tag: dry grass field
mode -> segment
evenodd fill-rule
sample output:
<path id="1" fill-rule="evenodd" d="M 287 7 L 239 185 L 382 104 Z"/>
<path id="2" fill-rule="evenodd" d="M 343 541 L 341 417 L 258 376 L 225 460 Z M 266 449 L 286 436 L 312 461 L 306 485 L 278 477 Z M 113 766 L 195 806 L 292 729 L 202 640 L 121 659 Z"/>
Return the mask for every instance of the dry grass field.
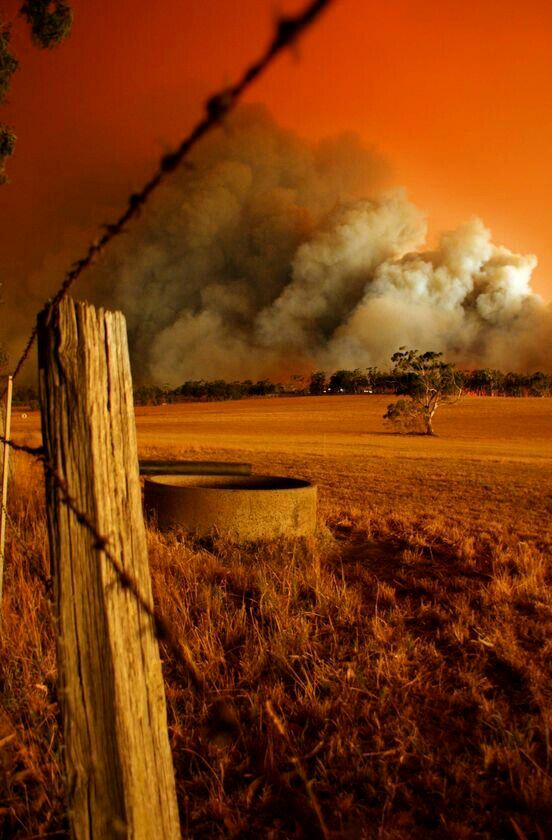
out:
<path id="1" fill-rule="evenodd" d="M 310 478 L 319 486 L 319 528 L 315 538 L 239 546 L 220 537 L 202 541 L 149 529 L 150 559 L 157 604 L 189 645 L 188 671 L 163 651 L 170 729 L 184 836 L 195 838 L 471 838 L 539 840 L 552 836 L 552 769 L 550 750 L 552 719 L 552 399 L 467 398 L 436 413 L 436 438 L 395 436 L 380 420 L 391 397 L 361 396 L 248 400 L 243 402 L 172 405 L 136 409 L 140 457 L 251 460 L 254 471 Z M 0 643 L 0 831 L 5 838 L 67 837 L 43 504 L 38 471 L 19 455 L 11 498 L 4 592 L 4 625 Z M 35 444 L 40 440 L 36 414 L 13 419 L 14 440 Z M 189 677 L 193 670 L 202 675 L 200 690 Z"/>

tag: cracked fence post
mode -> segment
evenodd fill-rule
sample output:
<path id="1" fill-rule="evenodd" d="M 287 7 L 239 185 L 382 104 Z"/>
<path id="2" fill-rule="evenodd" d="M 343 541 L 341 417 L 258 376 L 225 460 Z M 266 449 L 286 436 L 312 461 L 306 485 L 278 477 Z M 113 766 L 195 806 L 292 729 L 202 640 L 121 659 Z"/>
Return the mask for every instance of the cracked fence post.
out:
<path id="1" fill-rule="evenodd" d="M 60 703 L 62 711 L 69 819 L 75 840 L 135 840 L 172 840 L 180 837 L 173 768 L 168 738 L 164 690 L 159 652 L 152 619 L 114 568 L 106 552 L 99 549 L 89 528 L 75 510 L 83 513 L 99 534 L 108 539 L 107 550 L 134 582 L 146 604 L 153 605 L 142 510 L 132 393 L 125 320 L 121 313 L 112 313 L 67 299 L 39 315 L 39 379 L 43 438 L 47 462 L 53 466 L 56 476 L 46 471 L 47 512 L 55 596 Z M 64 494 L 72 500 L 73 511 L 64 503 Z"/>

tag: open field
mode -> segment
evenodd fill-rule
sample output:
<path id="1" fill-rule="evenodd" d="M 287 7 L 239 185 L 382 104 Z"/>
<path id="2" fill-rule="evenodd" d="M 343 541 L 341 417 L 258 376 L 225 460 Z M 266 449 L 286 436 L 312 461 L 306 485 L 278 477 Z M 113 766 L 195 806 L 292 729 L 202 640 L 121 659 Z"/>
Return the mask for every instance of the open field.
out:
<path id="1" fill-rule="evenodd" d="M 443 518 L 468 530 L 506 530 L 519 539 L 532 539 L 547 546 L 552 539 L 552 399 L 465 398 L 455 405 L 442 407 L 436 415 L 436 437 L 394 435 L 386 429 L 381 419 L 391 398 L 382 396 L 263 399 L 223 403 L 195 403 L 137 408 L 139 457 L 250 460 L 255 472 L 295 475 L 311 479 L 319 485 L 322 521 L 329 510 L 343 509 L 364 514 Z M 35 445 L 40 442 L 38 413 L 34 412 L 22 419 L 20 414 L 13 419 L 14 439 Z"/>
<path id="2" fill-rule="evenodd" d="M 165 654 L 165 677 L 183 832 L 189 837 L 510 838 L 541 840 L 552 835 L 550 730 L 552 725 L 552 399 L 465 398 L 435 415 L 436 438 L 404 437 L 388 433 L 380 420 L 391 397 L 365 396 L 250 400 L 238 402 L 172 405 L 136 409 L 140 456 L 252 461 L 254 471 L 310 478 L 320 486 L 319 531 L 316 538 L 240 546 L 223 539 L 193 541 L 149 529 L 152 574 L 157 603 L 189 644 L 190 668 L 203 674 L 203 690 L 194 689 L 188 674 Z M 7 837 L 66 837 L 59 738 L 42 498 L 37 471 L 18 455 L 6 564 L 4 634 L 0 643 L 0 746 L 0 823 Z M 34 444 L 39 442 L 38 417 L 13 417 L 14 440 Z"/>

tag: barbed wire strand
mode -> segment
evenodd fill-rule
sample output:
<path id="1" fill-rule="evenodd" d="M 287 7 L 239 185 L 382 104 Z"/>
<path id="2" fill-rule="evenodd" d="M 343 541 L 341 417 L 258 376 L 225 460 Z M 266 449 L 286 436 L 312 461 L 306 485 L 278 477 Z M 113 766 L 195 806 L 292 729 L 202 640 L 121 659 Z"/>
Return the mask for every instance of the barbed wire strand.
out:
<path id="1" fill-rule="evenodd" d="M 99 552 L 102 552 L 114 570 L 121 588 L 129 591 L 147 615 L 151 619 L 155 637 L 169 648 L 174 657 L 183 666 L 193 688 L 198 692 L 202 692 L 205 688 L 203 678 L 193 660 L 190 652 L 187 647 L 175 634 L 170 623 L 158 608 L 144 596 L 136 580 L 129 572 L 125 570 L 121 562 L 115 555 L 109 545 L 109 537 L 102 535 L 84 511 L 79 509 L 74 499 L 70 494 L 65 479 L 50 465 L 43 455 L 42 460 L 46 473 L 60 494 L 60 500 L 75 516 L 77 522 L 86 528 L 93 540 L 92 547 Z"/>
<path id="2" fill-rule="evenodd" d="M 32 447 L 16 443 L 10 439 L 6 439 L 4 436 L 0 435 L 0 445 L 5 445 L 17 452 L 21 452 L 33 457 L 38 458 L 44 455 L 44 449 L 42 446 L 36 447 Z"/>
<path id="3" fill-rule="evenodd" d="M 295 16 L 280 17 L 273 38 L 262 56 L 245 70 L 238 81 L 214 94 L 205 103 L 205 115 L 184 139 L 176 151 L 163 156 L 156 172 L 140 191 L 131 194 L 125 210 L 115 223 L 104 225 L 105 233 L 89 245 L 86 255 L 72 265 L 59 289 L 43 308 L 54 307 L 63 299 L 79 276 L 91 265 L 110 242 L 121 233 L 129 221 L 138 215 L 154 190 L 178 167 L 189 152 L 205 134 L 217 126 L 232 109 L 246 90 L 268 67 L 283 50 L 297 41 L 299 37 L 334 0 L 315 0 Z M 12 375 L 14 381 L 31 353 L 39 329 L 35 324 Z"/>
<path id="4" fill-rule="evenodd" d="M 266 69 L 281 51 L 293 43 L 334 0 L 314 0 L 301 12 L 294 16 L 279 18 L 273 39 L 260 59 L 247 68 L 237 83 L 220 91 L 209 98 L 205 104 L 206 114 L 195 126 L 176 151 L 163 157 L 157 171 L 141 190 L 131 195 L 126 209 L 115 223 L 105 226 L 105 233 L 90 245 L 85 256 L 71 267 L 57 292 L 44 306 L 43 311 L 52 311 L 68 293 L 72 285 L 115 237 L 119 235 L 130 220 L 138 214 L 152 193 L 182 162 L 187 154 L 206 133 L 216 127 L 235 105 L 244 92 Z M 31 447 L 19 444 L 0 436 L 0 442 L 41 462 L 46 473 L 60 494 L 60 500 L 75 516 L 77 520 L 91 535 L 94 549 L 103 553 L 115 572 L 120 586 L 129 590 L 139 605 L 151 620 L 156 638 L 167 646 L 175 658 L 183 667 L 193 688 L 198 692 L 205 692 L 205 682 L 186 645 L 177 636 L 160 610 L 143 595 L 136 580 L 126 571 L 109 547 L 109 538 L 103 535 L 70 495 L 66 482 L 47 459 L 44 447 Z M 39 329 L 35 325 L 11 376 L 15 380 L 29 356 Z"/>
<path id="5" fill-rule="evenodd" d="M 123 567 L 108 547 L 109 538 L 101 534 L 86 514 L 78 508 L 73 498 L 69 493 L 66 482 L 56 471 L 47 460 L 43 447 L 31 447 L 17 444 L 0 436 L 0 444 L 7 445 L 16 451 L 25 453 L 33 457 L 43 465 L 46 474 L 53 482 L 60 493 L 60 499 L 71 511 L 79 523 L 87 529 L 93 540 L 93 548 L 104 553 L 117 575 L 121 587 L 129 590 L 152 621 L 156 638 L 166 643 L 175 657 L 184 667 L 195 690 L 203 689 L 203 680 L 186 647 L 174 634 L 169 622 L 158 609 L 154 608 L 142 594 L 137 583 Z M 13 520 L 2 500 L 2 506 L 13 526 Z M 28 550 L 20 537 L 19 541 L 27 554 Z"/>
<path id="6" fill-rule="evenodd" d="M 199 670 L 193 661 L 191 653 L 185 644 L 177 638 L 169 622 L 158 608 L 151 604 L 142 593 L 136 580 L 126 571 L 109 546 L 109 537 L 102 535 L 86 513 L 80 509 L 69 492 L 66 480 L 50 465 L 43 447 L 35 448 L 19 445 L 0 437 L 0 444 L 6 444 L 15 450 L 33 456 L 43 467 L 46 474 L 60 494 L 60 500 L 74 515 L 78 523 L 88 531 L 92 539 L 92 547 L 97 551 L 103 553 L 115 572 L 120 586 L 130 592 L 152 622 L 155 636 L 158 641 L 165 643 L 175 658 L 183 666 L 193 688 L 198 692 L 204 690 L 204 681 Z M 9 517 L 7 509 L 2 500 L 2 505 Z"/>

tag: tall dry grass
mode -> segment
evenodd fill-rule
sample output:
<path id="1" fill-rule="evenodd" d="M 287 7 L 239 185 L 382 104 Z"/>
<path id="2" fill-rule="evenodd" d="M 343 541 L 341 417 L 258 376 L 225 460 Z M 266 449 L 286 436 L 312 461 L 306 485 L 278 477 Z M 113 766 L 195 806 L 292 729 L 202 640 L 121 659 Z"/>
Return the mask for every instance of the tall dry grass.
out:
<path id="1" fill-rule="evenodd" d="M 10 488 L 0 642 L 0 833 L 1 837 L 66 836 L 65 795 L 59 733 L 59 714 L 56 696 L 56 664 L 47 554 L 47 537 L 40 469 L 20 455 L 15 458 L 15 480 Z"/>
<path id="2" fill-rule="evenodd" d="M 307 475 L 317 481 L 321 489 L 320 526 L 316 537 L 241 546 L 220 537 L 201 541 L 148 529 L 150 560 L 156 602 L 186 643 L 191 664 L 187 670 L 162 648 L 170 730 L 183 832 L 186 837 L 292 838 L 502 838 L 542 840 L 552 834 L 550 735 L 552 719 L 552 600 L 549 525 L 550 485 L 535 485 L 541 466 L 487 463 L 479 473 L 468 464 L 419 459 L 372 468 L 354 455 L 348 461 L 287 452 L 227 451 L 238 460 L 249 455 L 259 470 Z M 0 818 L 5 837 L 67 837 L 58 714 L 55 692 L 55 662 L 39 476 L 17 463 L 17 490 L 12 494 L 0 666 L 1 715 Z M 189 669 L 201 675 L 201 689 L 194 688 Z"/>

